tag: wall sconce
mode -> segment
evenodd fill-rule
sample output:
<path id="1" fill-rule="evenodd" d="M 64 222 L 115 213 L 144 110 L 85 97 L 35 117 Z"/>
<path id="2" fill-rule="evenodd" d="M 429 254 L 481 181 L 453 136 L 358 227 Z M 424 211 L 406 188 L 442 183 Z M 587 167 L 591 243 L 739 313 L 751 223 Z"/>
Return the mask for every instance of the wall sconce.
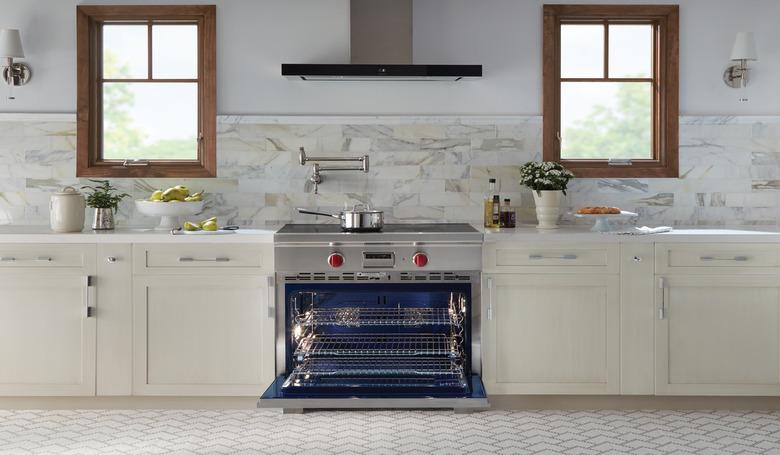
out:
<path id="1" fill-rule="evenodd" d="M 2 69 L 2 77 L 9 86 L 21 86 L 26 84 L 31 78 L 31 67 L 25 63 L 13 62 L 14 58 L 24 58 L 24 53 L 19 30 L 15 29 L 0 29 L 0 58 L 6 61 L 0 65 Z"/>
<path id="2" fill-rule="evenodd" d="M 747 63 L 749 61 L 754 61 L 758 60 L 755 39 L 752 32 L 738 32 L 735 39 L 731 54 L 731 60 L 740 62 L 727 67 L 723 75 L 723 80 L 729 87 L 736 88 L 743 88 L 747 86 L 749 69 Z"/>

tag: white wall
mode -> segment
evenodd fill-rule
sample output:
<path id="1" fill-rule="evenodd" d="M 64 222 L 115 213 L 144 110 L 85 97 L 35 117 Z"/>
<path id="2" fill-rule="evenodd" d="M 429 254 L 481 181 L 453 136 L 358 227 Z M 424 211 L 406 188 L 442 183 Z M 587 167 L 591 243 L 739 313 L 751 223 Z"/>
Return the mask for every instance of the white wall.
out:
<path id="1" fill-rule="evenodd" d="M 541 109 L 541 0 L 415 0 L 415 61 L 435 63 L 483 63 L 484 79 L 457 83 L 401 83 L 309 82 L 289 81 L 279 76 L 280 62 L 320 63 L 348 61 L 348 0 L 170 0 L 148 3 L 216 3 L 218 7 L 218 111 L 222 114 L 539 114 Z M 681 0 L 681 113 L 690 115 L 713 114 L 780 114 L 780 27 L 775 26 L 780 14 L 780 0 Z M 0 27 L 21 27 L 28 62 L 33 66 L 34 78 L 30 85 L 17 91 L 15 101 L 0 99 L 0 112 L 73 112 L 75 107 L 75 4 L 140 3 L 132 0 L 77 1 L 73 0 L 0 0 Z M 740 91 L 727 88 L 720 80 L 736 30 L 753 30 L 757 37 L 760 59 L 756 64 L 751 86 Z M 569 0 L 565 3 L 628 3 L 632 0 Z"/>

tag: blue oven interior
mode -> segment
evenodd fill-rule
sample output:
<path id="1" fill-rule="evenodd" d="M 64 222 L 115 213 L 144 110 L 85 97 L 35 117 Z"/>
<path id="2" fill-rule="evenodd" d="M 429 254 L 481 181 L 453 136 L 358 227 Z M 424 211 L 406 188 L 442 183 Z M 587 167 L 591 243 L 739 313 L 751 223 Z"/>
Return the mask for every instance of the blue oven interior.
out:
<path id="1" fill-rule="evenodd" d="M 279 377 L 274 387 L 276 395 L 281 398 L 373 397 L 470 397 L 481 388 L 478 378 L 473 379 L 470 370 L 471 304 L 471 284 L 465 283 L 353 283 L 298 283 L 285 285 L 286 323 L 286 374 Z"/>

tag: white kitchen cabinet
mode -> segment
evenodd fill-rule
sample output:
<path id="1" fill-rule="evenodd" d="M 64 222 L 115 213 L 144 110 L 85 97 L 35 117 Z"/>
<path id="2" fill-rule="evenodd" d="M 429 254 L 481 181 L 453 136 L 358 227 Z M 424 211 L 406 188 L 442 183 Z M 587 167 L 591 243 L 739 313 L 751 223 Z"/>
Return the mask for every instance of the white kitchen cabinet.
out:
<path id="1" fill-rule="evenodd" d="M 7 245 L 0 245 L 0 352 L 0 396 L 83 396 L 95 394 L 95 365 L 97 304 L 94 285 L 95 261 L 95 247 L 88 245 Z"/>
<path id="2" fill-rule="evenodd" d="M 659 276 L 656 291 L 656 393 L 660 395 L 780 395 L 780 282 L 773 276 L 688 276 L 679 274 L 674 276 Z"/>
<path id="3" fill-rule="evenodd" d="M 135 276 L 133 285 L 134 329 L 134 370 L 133 391 L 134 395 L 169 395 L 258 396 L 274 378 L 274 319 L 272 278 L 268 276 L 217 276 L 193 274 L 187 275 Z"/>
<path id="4" fill-rule="evenodd" d="M 619 275 L 606 274 L 586 275 L 490 274 L 483 276 L 483 379 L 489 394 L 616 394 L 620 392 L 620 328 Z"/>

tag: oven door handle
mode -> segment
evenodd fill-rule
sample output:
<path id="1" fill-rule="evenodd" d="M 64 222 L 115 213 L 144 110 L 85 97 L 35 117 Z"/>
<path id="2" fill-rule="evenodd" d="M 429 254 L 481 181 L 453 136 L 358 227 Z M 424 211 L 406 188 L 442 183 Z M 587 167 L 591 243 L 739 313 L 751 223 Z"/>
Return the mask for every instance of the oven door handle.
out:
<path id="1" fill-rule="evenodd" d="M 493 319 L 493 278 L 488 276 L 487 281 L 488 298 L 487 317 L 488 321 Z"/>
<path id="2" fill-rule="evenodd" d="M 275 319 L 276 314 L 275 299 L 276 294 L 275 289 L 275 278 L 272 274 L 267 277 L 268 290 L 267 317 L 271 319 Z"/>

